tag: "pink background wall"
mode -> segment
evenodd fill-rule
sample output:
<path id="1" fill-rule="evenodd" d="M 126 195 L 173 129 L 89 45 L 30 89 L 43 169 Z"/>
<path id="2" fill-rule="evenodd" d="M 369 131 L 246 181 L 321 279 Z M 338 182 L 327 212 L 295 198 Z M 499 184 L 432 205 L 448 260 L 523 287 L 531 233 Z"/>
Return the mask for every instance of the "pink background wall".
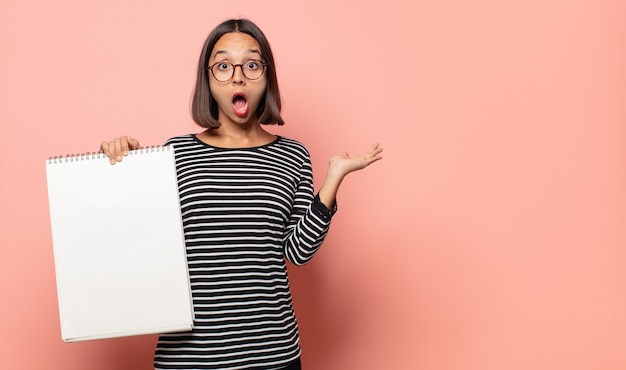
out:
<path id="1" fill-rule="evenodd" d="M 160 144 L 170 136 L 199 131 L 187 114 L 197 58 L 208 31 L 224 19 L 245 16 L 257 22 L 269 37 L 276 56 L 287 125 L 271 131 L 303 141 L 312 152 L 318 186 L 329 156 L 339 151 L 362 152 L 375 140 L 383 142 L 385 160 L 346 180 L 339 196 L 340 208 L 325 246 L 310 265 L 291 271 L 296 308 L 301 327 L 305 369 L 481 369 L 626 369 L 626 26 L 624 1 L 494 0 L 394 1 L 234 1 L 222 6 L 216 1 L 88 1 L 0 0 L 0 213 L 0 297 L 0 367 L 4 369 L 125 370 L 150 369 L 155 336 L 64 344 L 60 336 L 43 161 L 49 156 L 97 150 L 100 141 L 122 134 L 136 135 L 144 145 Z"/>

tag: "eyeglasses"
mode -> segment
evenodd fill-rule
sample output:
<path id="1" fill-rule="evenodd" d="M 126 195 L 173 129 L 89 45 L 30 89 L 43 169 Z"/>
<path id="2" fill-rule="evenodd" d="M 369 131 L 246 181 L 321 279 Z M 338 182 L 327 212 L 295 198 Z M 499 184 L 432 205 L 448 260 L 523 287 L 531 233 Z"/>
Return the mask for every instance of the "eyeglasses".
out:
<path id="1" fill-rule="evenodd" d="M 236 67 L 240 67 L 244 76 L 249 80 L 256 80 L 262 77 L 266 66 L 266 64 L 259 60 L 252 59 L 240 64 L 234 64 L 224 61 L 215 63 L 208 67 L 215 79 L 221 82 L 228 82 L 233 78 Z"/>

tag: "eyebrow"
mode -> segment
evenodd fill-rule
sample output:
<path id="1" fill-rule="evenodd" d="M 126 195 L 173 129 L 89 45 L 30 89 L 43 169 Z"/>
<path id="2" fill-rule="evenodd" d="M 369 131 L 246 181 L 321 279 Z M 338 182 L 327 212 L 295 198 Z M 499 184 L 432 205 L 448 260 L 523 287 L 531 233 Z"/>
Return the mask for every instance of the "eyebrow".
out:
<path id="1" fill-rule="evenodd" d="M 213 54 L 213 58 L 218 57 L 216 56 L 224 54 L 228 54 L 230 53 L 226 50 L 218 50 Z M 246 51 L 250 54 L 251 53 L 259 54 L 257 55 L 262 56 L 261 52 L 259 50 L 255 49 L 250 49 Z"/>

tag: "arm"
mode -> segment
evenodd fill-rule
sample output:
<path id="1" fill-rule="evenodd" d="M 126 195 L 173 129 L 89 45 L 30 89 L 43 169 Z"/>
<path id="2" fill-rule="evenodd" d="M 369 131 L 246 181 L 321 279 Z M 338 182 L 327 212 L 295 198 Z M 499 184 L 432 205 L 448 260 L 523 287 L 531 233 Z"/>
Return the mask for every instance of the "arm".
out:
<path id="1" fill-rule="evenodd" d="M 315 199 L 313 191 L 313 180 L 311 163 L 307 153 L 300 171 L 300 178 L 294 196 L 293 203 L 287 226 L 283 238 L 283 252 L 286 259 L 296 265 L 303 265 L 310 261 L 321 245 L 328 231 L 330 224 L 330 215 L 323 204 L 317 199 Z"/>
<path id="2" fill-rule="evenodd" d="M 345 153 L 334 156 L 330 159 L 329 169 L 325 180 L 317 196 L 313 197 L 312 171 L 309 162 L 305 163 L 303 176 L 297 189 L 293 212 L 284 238 L 284 254 L 289 261 L 297 265 L 302 265 L 308 262 L 320 247 L 329 229 L 332 216 L 336 210 L 335 199 L 340 184 L 348 173 L 365 168 L 375 161 L 382 159 L 381 153 L 382 149 L 375 143 L 365 155 L 352 157 Z"/>

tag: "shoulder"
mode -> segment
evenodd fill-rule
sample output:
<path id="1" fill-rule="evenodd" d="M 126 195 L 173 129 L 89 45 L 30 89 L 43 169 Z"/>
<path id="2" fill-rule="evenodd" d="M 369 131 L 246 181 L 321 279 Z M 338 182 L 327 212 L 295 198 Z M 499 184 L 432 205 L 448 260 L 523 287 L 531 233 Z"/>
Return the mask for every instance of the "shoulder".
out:
<path id="1" fill-rule="evenodd" d="M 310 167 L 311 159 L 307 148 L 301 143 L 293 139 L 287 138 L 282 136 L 278 136 L 277 140 L 262 148 L 262 150 L 258 153 L 272 159 L 276 165 L 286 166 L 291 168 L 297 172 L 301 171 L 304 167 Z"/>
<path id="2" fill-rule="evenodd" d="M 282 136 L 280 136 L 277 143 L 277 147 L 282 149 L 293 154 L 293 155 L 298 156 L 305 158 L 310 158 L 310 154 L 308 150 L 305 145 L 298 141 L 293 139 Z"/>
<path id="3" fill-rule="evenodd" d="M 167 140 L 166 141 L 164 145 L 187 145 L 192 144 L 196 142 L 194 138 L 193 134 L 188 134 L 186 135 L 176 136 L 171 138 Z"/>

